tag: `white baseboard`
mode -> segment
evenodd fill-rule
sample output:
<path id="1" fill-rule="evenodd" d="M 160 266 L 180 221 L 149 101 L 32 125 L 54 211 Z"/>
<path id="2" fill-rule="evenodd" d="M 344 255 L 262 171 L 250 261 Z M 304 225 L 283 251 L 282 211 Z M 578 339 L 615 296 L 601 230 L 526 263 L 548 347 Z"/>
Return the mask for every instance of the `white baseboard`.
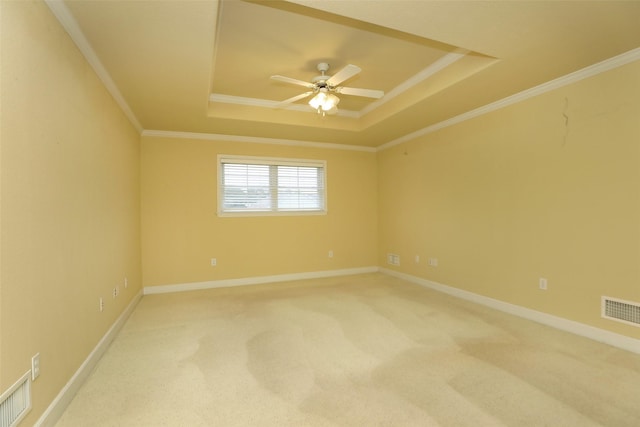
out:
<path id="1" fill-rule="evenodd" d="M 43 427 L 54 426 L 70 403 L 82 385 L 89 376 L 112 342 L 131 314 L 142 297 L 142 291 L 139 291 L 114 323 L 102 338 L 87 358 L 63 388 L 34 425 L 37 427 Z"/>
<path id="2" fill-rule="evenodd" d="M 180 284 L 152 286 L 144 287 L 144 295 L 178 292 L 208 289 L 252 285 L 289 281 L 330 277 L 378 272 L 379 268 L 376 266 L 367 267 L 300 273 L 242 278 L 186 283 Z"/>
<path id="3" fill-rule="evenodd" d="M 459 298 L 483 305 L 504 312 L 558 329 L 629 351 L 640 354 L 640 340 L 615 333 L 577 322 L 552 315 L 502 301 L 438 283 L 415 276 L 395 271 L 385 268 L 379 268 L 380 272 Z"/>
<path id="4" fill-rule="evenodd" d="M 407 274 L 380 267 L 373 266 L 358 268 L 244 278 L 192 283 L 146 287 L 136 295 L 69 381 L 63 388 L 35 424 L 36 427 L 46 427 L 55 425 L 81 386 L 88 377 L 130 315 L 133 311 L 143 295 L 237 286 L 261 284 L 277 282 L 381 272 L 443 293 L 543 324 L 635 353 L 640 354 L 640 340 L 611 332 L 573 321 L 498 300 Z"/>

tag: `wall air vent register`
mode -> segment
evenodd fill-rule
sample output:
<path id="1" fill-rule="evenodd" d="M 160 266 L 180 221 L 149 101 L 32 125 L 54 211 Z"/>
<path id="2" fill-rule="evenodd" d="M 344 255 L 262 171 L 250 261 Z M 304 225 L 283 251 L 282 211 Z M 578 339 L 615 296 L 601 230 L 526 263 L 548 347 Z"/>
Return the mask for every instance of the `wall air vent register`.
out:
<path id="1" fill-rule="evenodd" d="M 0 427 L 15 427 L 27 414 L 31 408 L 31 371 L 28 371 L 25 375 L 0 396 Z"/>
<path id="2" fill-rule="evenodd" d="M 602 312 L 602 317 L 605 318 L 621 322 L 638 327 L 640 327 L 640 303 L 632 302 L 610 297 L 604 296 L 603 295 L 601 308 Z"/>

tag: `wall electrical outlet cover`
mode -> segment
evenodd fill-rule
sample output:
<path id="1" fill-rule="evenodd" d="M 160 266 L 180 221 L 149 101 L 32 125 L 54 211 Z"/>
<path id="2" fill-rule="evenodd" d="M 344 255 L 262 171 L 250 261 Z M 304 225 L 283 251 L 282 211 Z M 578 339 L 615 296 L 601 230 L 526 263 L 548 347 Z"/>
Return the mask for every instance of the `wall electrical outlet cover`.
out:
<path id="1" fill-rule="evenodd" d="M 40 373 L 40 353 L 38 353 L 32 357 L 32 381 L 39 377 Z"/>
<path id="2" fill-rule="evenodd" d="M 390 253 L 387 256 L 387 263 L 391 265 L 399 266 L 400 264 L 400 257 L 398 254 L 394 254 Z"/>
<path id="3" fill-rule="evenodd" d="M 545 278 L 540 278 L 539 281 L 539 289 L 543 290 L 547 290 L 547 279 Z"/>

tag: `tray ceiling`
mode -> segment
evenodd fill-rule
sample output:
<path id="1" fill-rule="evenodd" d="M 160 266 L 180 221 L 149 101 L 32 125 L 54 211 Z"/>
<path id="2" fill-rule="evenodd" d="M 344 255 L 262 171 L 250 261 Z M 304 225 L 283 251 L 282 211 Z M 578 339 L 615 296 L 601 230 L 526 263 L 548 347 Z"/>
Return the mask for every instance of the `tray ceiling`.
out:
<path id="1" fill-rule="evenodd" d="M 305 141 L 375 148 L 398 138 L 636 48 L 640 46 L 640 2 L 616 1 L 567 2 L 439 1 L 370 0 L 366 1 L 205 1 L 66 0 L 48 3 L 70 32 L 83 51 L 94 60 L 141 130 L 179 132 Z M 317 73 L 318 62 L 330 63 L 329 75 L 352 63 L 363 71 L 345 82 L 345 86 L 384 90 L 385 96 L 378 100 L 340 94 L 339 115 L 323 117 L 309 107 L 305 98 L 285 108 L 273 108 L 281 101 L 307 91 L 303 87 L 270 80 L 270 75 L 282 75 L 309 82 Z"/>

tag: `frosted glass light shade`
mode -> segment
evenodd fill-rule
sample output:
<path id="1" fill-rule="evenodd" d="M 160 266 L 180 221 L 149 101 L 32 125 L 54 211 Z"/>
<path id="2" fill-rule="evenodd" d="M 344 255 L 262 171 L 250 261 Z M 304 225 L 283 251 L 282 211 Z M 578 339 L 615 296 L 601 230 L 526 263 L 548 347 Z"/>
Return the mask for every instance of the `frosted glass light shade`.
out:
<path id="1" fill-rule="evenodd" d="M 337 104 L 341 101 L 338 97 L 332 94 L 328 94 L 326 91 L 321 91 L 309 101 L 309 105 L 316 110 L 321 110 L 327 112 L 337 108 Z"/>

